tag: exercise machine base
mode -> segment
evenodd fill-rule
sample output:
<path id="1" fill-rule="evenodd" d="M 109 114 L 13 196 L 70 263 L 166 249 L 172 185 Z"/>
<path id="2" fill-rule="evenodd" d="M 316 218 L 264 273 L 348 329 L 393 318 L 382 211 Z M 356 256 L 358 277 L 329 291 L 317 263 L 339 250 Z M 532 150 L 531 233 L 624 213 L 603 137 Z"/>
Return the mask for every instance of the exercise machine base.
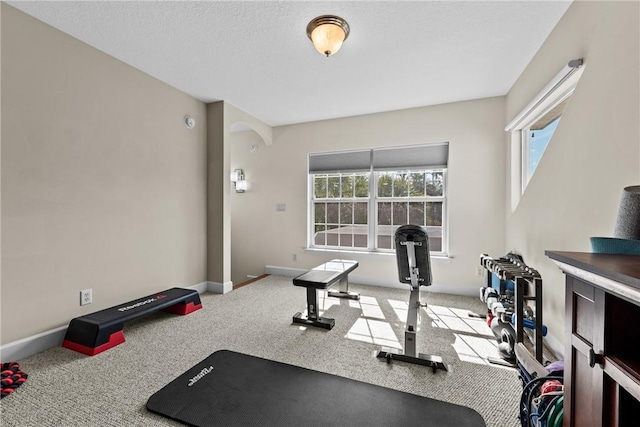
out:
<path id="1" fill-rule="evenodd" d="M 487 357 L 487 361 L 493 364 L 514 368 L 516 368 L 517 367 L 515 363 L 508 360 L 502 358 L 492 357 Z"/>
<path id="2" fill-rule="evenodd" d="M 359 300 L 360 298 L 360 294 L 355 292 L 349 291 L 328 290 L 326 294 L 330 297 L 343 298 L 348 299 Z"/>
<path id="3" fill-rule="evenodd" d="M 310 319 L 304 316 L 303 316 L 301 312 L 297 312 L 293 317 L 293 324 L 300 324 L 309 326 L 314 326 L 330 330 L 334 327 L 335 323 L 335 319 L 331 318 L 321 317 L 316 318 L 318 319 Z"/>
<path id="4" fill-rule="evenodd" d="M 377 358 L 384 359 L 389 363 L 393 360 L 395 360 L 432 367 L 434 374 L 437 369 L 448 371 L 448 369 L 442 358 L 438 356 L 428 355 L 421 353 L 416 356 L 409 356 L 395 349 L 385 347 L 377 353 Z"/>

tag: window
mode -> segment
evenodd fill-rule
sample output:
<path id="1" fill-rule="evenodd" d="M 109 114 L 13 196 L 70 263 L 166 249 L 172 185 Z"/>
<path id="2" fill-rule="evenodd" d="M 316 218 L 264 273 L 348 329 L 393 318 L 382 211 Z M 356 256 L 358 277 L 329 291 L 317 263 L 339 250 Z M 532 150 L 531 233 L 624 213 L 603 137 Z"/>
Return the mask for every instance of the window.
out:
<path id="1" fill-rule="evenodd" d="M 536 168 L 544 153 L 559 122 L 573 91 L 573 90 L 555 103 L 549 111 L 534 120 L 532 124 L 524 128 L 521 132 L 522 156 L 522 177 L 523 189 L 526 187 L 534 173 Z"/>
<path id="2" fill-rule="evenodd" d="M 522 137 L 526 148 L 524 152 L 526 156 L 523 160 L 523 164 L 525 167 L 525 171 L 524 175 L 527 181 L 531 178 L 551 138 L 560 120 L 560 116 L 542 127 L 538 126 L 529 128 L 524 131 Z"/>
<path id="3" fill-rule="evenodd" d="M 368 234 L 367 229 L 369 205 L 369 174 L 357 173 L 318 174 L 312 176 L 313 184 L 313 201 L 312 205 L 313 225 L 313 246 L 326 247 L 357 248 L 368 248 Z"/>
<path id="4" fill-rule="evenodd" d="M 569 62 L 567 66 L 545 87 L 505 129 L 512 133 L 512 152 L 519 152 L 521 156 L 511 156 L 518 164 L 512 164 L 512 170 L 519 170 L 519 173 L 512 173 L 512 179 L 519 175 L 519 182 L 512 181 L 512 188 L 520 190 L 516 192 L 512 191 L 512 209 L 516 206 L 520 196 L 525 190 L 535 172 L 537 167 L 570 100 L 583 70 L 583 63 L 581 58 Z"/>
<path id="5" fill-rule="evenodd" d="M 309 247 L 315 248 L 380 252 L 395 250 L 394 234 L 398 227 L 405 224 L 412 224 L 424 227 L 429 237 L 430 251 L 436 253 L 446 253 L 446 169 L 448 157 L 448 143 L 428 145 L 342 152 L 311 154 L 309 158 L 310 201 Z"/>
<path id="6" fill-rule="evenodd" d="M 395 249 L 394 233 L 400 225 L 409 224 L 422 226 L 426 230 L 429 237 L 429 246 L 431 252 L 443 252 L 442 240 L 444 193 L 444 170 L 422 170 L 420 171 L 399 171 L 379 172 L 375 173 L 377 187 L 376 208 L 377 249 Z"/>

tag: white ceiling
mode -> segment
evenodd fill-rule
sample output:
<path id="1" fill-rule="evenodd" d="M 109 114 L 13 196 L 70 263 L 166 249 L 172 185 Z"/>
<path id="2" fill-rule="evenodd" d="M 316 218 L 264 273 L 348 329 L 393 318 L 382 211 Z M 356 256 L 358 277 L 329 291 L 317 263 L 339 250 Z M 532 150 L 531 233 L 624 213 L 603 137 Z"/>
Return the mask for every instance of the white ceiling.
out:
<path id="1" fill-rule="evenodd" d="M 13 6 L 193 96 L 205 102 L 224 100 L 272 126 L 304 122 L 503 95 L 509 90 L 569 6 L 571 1 L 344 1 L 326 2 L 304 1 L 50 1 L 6 2 Z M 328 59 L 317 53 L 306 35 L 306 26 L 310 20 L 322 14 L 335 14 L 349 21 L 351 33 L 340 51 Z"/>

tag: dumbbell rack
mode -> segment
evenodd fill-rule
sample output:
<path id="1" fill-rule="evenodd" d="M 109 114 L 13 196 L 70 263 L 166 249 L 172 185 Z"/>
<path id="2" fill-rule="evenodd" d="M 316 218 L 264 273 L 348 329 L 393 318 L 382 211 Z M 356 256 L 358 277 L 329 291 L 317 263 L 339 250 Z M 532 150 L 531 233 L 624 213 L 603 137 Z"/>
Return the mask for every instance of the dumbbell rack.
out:
<path id="1" fill-rule="evenodd" d="M 533 301 L 535 308 L 535 323 L 533 343 L 536 361 L 543 363 L 542 289 L 542 278 L 536 270 L 526 265 L 521 256 L 510 253 L 496 260 L 485 253 L 480 256 L 480 264 L 490 273 L 486 275 L 486 287 L 492 287 L 492 273 L 496 275 L 500 281 L 499 295 L 504 295 L 506 291 L 506 280 L 514 281 L 515 319 L 516 343 L 522 343 L 524 339 L 524 312 L 526 301 Z M 530 293 L 533 288 L 533 294 Z"/>

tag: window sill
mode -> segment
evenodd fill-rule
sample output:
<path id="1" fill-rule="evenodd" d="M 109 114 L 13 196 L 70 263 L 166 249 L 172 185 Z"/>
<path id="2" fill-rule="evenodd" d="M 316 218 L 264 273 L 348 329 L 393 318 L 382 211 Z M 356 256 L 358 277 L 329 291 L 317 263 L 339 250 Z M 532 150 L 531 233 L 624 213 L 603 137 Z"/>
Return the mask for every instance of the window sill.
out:
<path id="1" fill-rule="evenodd" d="M 304 253 L 314 254 L 318 254 L 322 253 L 327 254 L 333 254 L 342 256 L 345 254 L 352 256 L 356 255 L 369 258 L 370 257 L 395 257 L 395 252 L 376 252 L 362 251 L 346 250 L 336 249 L 308 248 L 304 248 Z M 437 254 L 431 255 L 431 261 L 439 262 L 443 262 L 450 263 L 454 258 L 446 254 L 439 253 Z"/>

